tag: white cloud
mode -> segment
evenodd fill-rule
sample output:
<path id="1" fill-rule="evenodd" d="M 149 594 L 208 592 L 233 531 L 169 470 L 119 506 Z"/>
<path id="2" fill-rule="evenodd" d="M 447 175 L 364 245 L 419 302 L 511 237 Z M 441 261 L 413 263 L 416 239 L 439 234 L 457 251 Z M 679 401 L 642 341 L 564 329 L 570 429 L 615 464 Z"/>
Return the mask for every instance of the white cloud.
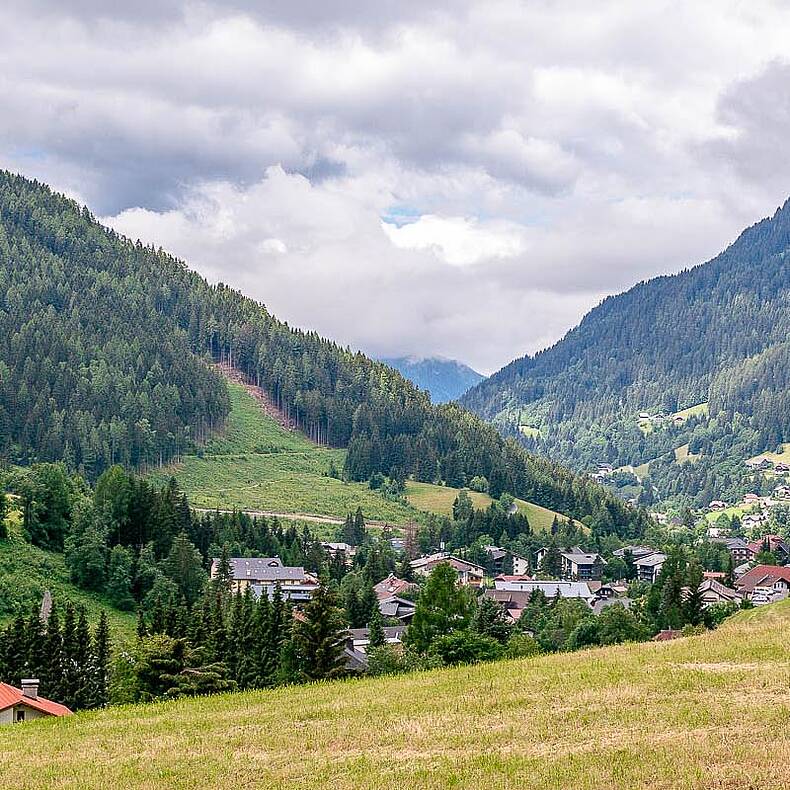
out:
<path id="1" fill-rule="evenodd" d="M 456 356 L 485 370 L 553 341 L 602 296 L 644 278 L 693 264 L 713 255 L 745 225 L 772 211 L 789 190 L 783 150 L 790 128 L 786 105 L 790 6 L 768 0 L 678 2 L 466 0 L 303 3 L 183 0 L 136 4 L 79 0 L 69 3 L 9 0 L 0 7 L 0 163 L 80 196 L 122 230 L 172 249 L 210 277 L 244 288 L 286 319 L 377 353 Z"/>

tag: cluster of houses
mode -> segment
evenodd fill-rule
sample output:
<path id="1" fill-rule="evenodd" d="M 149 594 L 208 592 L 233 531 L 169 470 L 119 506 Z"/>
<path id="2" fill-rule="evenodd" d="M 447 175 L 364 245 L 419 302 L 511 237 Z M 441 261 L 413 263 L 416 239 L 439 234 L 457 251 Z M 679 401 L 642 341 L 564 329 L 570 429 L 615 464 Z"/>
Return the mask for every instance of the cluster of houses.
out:
<path id="1" fill-rule="evenodd" d="M 777 474 L 784 474 L 790 472 L 790 463 L 779 461 L 776 462 L 764 456 L 758 456 L 758 457 L 746 460 L 743 464 L 751 471 L 764 471 L 771 470 Z"/>

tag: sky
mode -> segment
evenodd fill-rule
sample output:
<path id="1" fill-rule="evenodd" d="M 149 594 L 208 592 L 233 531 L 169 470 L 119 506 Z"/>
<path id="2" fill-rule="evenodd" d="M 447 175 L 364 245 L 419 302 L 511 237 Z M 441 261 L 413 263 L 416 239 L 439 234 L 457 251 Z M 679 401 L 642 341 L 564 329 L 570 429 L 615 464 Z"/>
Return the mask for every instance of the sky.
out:
<path id="1" fill-rule="evenodd" d="M 0 7 L 0 166 L 44 181 L 85 204 L 108 225 L 177 254 L 213 282 L 223 281 L 262 301 L 278 317 L 378 356 L 440 356 L 462 360 L 485 374 L 555 342 L 603 297 L 658 274 L 675 272 L 715 256 L 746 226 L 771 213 L 790 195 L 790 4 L 779 2 L 635 2 L 522 0 L 327 0 L 311 2 L 152 0 L 4 0 Z"/>

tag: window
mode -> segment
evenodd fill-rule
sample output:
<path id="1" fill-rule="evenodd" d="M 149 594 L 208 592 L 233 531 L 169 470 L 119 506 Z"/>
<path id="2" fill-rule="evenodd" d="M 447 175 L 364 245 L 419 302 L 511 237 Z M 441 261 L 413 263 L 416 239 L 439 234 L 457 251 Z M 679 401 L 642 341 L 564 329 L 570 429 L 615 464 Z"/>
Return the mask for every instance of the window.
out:
<path id="1" fill-rule="evenodd" d="M 25 721 L 25 710 L 17 710 L 16 713 L 16 723 L 20 723 Z"/>

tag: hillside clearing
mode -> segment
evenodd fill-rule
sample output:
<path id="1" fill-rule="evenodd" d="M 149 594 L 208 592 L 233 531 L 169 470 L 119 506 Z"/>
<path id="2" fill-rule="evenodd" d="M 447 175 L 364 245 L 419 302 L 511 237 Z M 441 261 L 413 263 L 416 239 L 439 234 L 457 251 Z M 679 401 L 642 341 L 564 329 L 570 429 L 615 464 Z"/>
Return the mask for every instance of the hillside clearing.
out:
<path id="1" fill-rule="evenodd" d="M 716 632 L 676 641 L 622 646 L 381 679 L 368 679 L 185 700 L 87 713 L 0 729 L 0 769 L 5 786 L 67 788 L 230 788 L 249 783 L 272 790 L 302 786 L 344 788 L 540 788 L 688 790 L 692 788 L 780 788 L 790 783 L 790 741 L 786 736 L 790 682 L 789 601 L 740 614 Z"/>
<path id="2" fill-rule="evenodd" d="M 684 422 L 690 418 L 695 417 L 708 416 L 709 410 L 709 406 L 708 402 L 703 402 L 676 412 L 672 415 L 673 419 L 679 418 Z"/>
<path id="3" fill-rule="evenodd" d="M 365 483 L 344 481 L 335 476 L 344 468 L 345 450 L 317 446 L 301 433 L 281 426 L 239 382 L 228 381 L 228 389 L 231 401 L 231 411 L 224 431 L 209 441 L 198 455 L 183 456 L 180 462 L 152 473 L 151 478 L 158 485 L 164 484 L 170 476 L 174 476 L 194 507 L 210 509 L 234 509 L 292 514 L 315 514 L 341 518 L 360 507 L 369 519 L 397 524 L 405 524 L 416 519 L 418 513 L 401 502 L 388 500 Z"/>
<path id="4" fill-rule="evenodd" d="M 408 481 L 406 485 L 406 496 L 410 504 L 417 509 L 441 515 L 451 515 L 453 504 L 461 489 L 420 482 Z M 527 516 L 531 526 L 535 530 L 550 529 L 555 514 L 560 521 L 568 521 L 567 517 L 536 504 L 519 499 L 515 500 L 519 512 Z M 470 497 L 476 509 L 487 509 L 493 501 L 488 494 L 468 491 Z"/>
<path id="5" fill-rule="evenodd" d="M 759 458 L 766 458 L 774 463 L 781 463 L 790 464 L 790 443 L 786 443 L 782 445 L 782 453 L 772 452 L 765 452 L 758 455 L 749 460 L 755 460 Z"/>

